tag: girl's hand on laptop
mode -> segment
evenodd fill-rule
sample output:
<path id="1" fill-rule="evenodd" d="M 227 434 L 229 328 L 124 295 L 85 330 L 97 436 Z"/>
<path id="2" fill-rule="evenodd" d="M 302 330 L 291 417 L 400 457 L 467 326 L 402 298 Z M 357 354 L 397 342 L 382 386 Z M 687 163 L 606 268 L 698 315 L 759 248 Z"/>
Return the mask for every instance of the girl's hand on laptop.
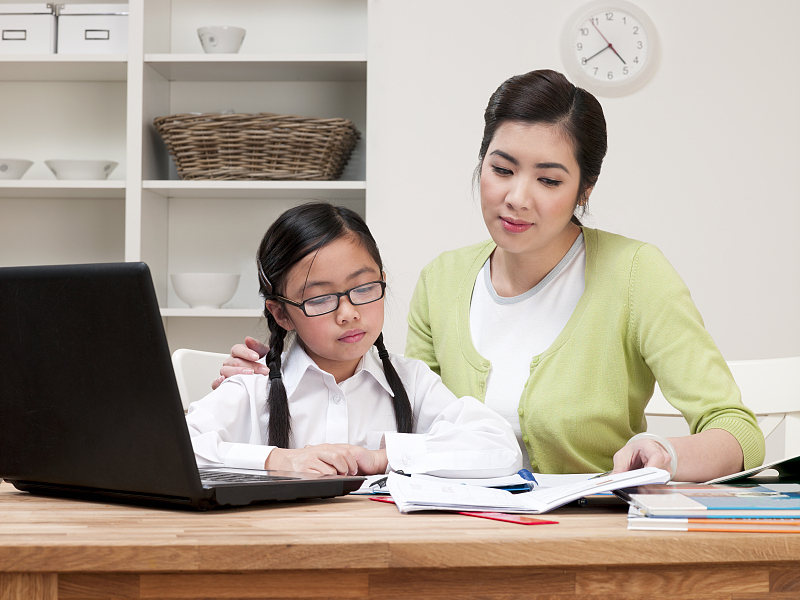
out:
<path id="1" fill-rule="evenodd" d="M 313 472 L 325 474 L 356 475 L 359 471 L 359 465 L 355 457 L 348 449 L 358 447 L 345 444 L 321 444 L 317 445 L 310 445 L 300 449 L 273 448 L 263 466 L 267 470 L 278 470 L 300 472 Z"/>
<path id="2" fill-rule="evenodd" d="M 224 361 L 220 371 L 220 376 L 212 382 L 211 387 L 215 389 L 227 378 L 235 375 L 244 374 L 251 374 L 255 373 L 265 375 L 269 375 L 269 369 L 263 364 L 257 361 L 268 353 L 268 347 L 258 340 L 248 336 L 245 340 L 245 344 L 237 344 L 232 347 L 230 356 Z"/>
<path id="3" fill-rule="evenodd" d="M 358 466 L 358 475 L 370 475 L 386 473 L 388 465 L 388 459 L 385 449 L 371 450 L 362 447 L 346 444 L 335 444 L 335 446 L 348 450 L 356 459 Z"/>

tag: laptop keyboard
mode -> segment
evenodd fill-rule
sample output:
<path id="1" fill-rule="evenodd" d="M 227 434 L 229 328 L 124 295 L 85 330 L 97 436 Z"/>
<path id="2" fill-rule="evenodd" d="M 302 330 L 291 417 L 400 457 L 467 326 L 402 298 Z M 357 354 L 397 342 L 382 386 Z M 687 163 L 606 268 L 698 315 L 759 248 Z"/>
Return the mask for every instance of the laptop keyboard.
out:
<path id="1" fill-rule="evenodd" d="M 255 483 L 285 480 L 292 480 L 297 478 L 280 476 L 253 474 L 246 474 L 205 470 L 200 469 L 200 476 L 202 481 L 229 483 Z"/>

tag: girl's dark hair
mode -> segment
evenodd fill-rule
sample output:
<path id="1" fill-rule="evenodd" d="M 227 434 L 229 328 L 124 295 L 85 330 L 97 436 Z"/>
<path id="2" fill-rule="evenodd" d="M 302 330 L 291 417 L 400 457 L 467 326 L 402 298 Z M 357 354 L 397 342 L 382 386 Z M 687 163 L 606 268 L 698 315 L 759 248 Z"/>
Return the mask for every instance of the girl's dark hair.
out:
<path id="1" fill-rule="evenodd" d="M 547 124 L 559 127 L 572 143 L 576 160 L 580 170 L 579 192 L 576 201 L 585 212 L 588 191 L 596 184 L 607 149 L 607 139 L 606 124 L 601 106 L 595 97 L 584 89 L 574 86 L 563 74 L 550 70 L 538 70 L 508 78 L 491 96 L 484 115 L 485 125 L 479 155 L 479 163 L 475 173 L 477 181 L 488 148 L 499 126 L 506 122 L 519 122 L 529 124 Z M 573 221 L 580 224 L 577 218 L 573 216 Z"/>
<path id="2" fill-rule="evenodd" d="M 264 235 L 257 252 L 257 266 L 259 277 L 259 290 L 265 300 L 284 294 L 286 279 L 291 269 L 304 258 L 336 240 L 349 237 L 355 238 L 368 252 L 383 273 L 383 265 L 377 245 L 364 220 L 352 210 L 322 202 L 314 202 L 298 206 L 282 213 Z M 266 356 L 266 363 L 270 370 L 268 445 L 289 448 L 291 434 L 291 420 L 286 392 L 281 376 L 281 356 L 287 331 L 278 324 L 273 316 L 265 307 L 264 313 L 270 331 L 269 350 Z M 411 433 L 413 426 L 413 414 L 408 396 L 400 378 L 390 360 L 381 333 L 375 343 L 382 361 L 385 375 L 394 395 L 393 400 L 397 431 L 403 433 Z"/>

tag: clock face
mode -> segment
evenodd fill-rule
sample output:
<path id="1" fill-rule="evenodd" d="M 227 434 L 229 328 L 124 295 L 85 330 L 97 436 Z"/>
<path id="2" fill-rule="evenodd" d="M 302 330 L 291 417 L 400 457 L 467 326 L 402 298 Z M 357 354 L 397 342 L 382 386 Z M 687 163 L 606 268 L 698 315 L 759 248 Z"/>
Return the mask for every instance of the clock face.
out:
<path id="1" fill-rule="evenodd" d="M 562 38 L 562 58 L 568 71 L 574 78 L 576 84 L 603 95 L 619 95 L 631 92 L 642 85 L 655 69 L 657 44 L 655 29 L 647 15 L 635 6 L 622 2 L 609 3 L 593 3 L 575 15 L 566 26 Z"/>

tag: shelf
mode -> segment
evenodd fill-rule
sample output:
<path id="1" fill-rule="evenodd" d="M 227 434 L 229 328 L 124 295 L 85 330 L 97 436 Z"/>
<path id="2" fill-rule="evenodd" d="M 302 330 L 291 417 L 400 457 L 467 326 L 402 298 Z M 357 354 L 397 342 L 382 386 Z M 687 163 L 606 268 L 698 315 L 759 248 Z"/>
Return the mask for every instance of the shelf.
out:
<path id="1" fill-rule="evenodd" d="M 366 81 L 367 60 L 365 54 L 279 54 L 257 55 L 224 54 L 216 55 L 194 54 L 146 54 L 144 62 L 169 81 L 201 82 L 234 81 Z"/>
<path id="2" fill-rule="evenodd" d="M 0 81 L 103 81 L 124 82 L 127 78 L 127 55 L 68 55 L 50 54 L 38 55 L 0 55 Z"/>
<path id="3" fill-rule="evenodd" d="M 178 180 L 147 180 L 142 183 L 144 189 L 168 198 L 235 198 L 294 199 L 307 199 L 332 200 L 364 196 L 366 188 L 366 181 L 225 181 L 195 180 L 188 181 Z"/>
<path id="4" fill-rule="evenodd" d="M 237 317 L 258 318 L 263 316 L 262 310 L 257 308 L 251 309 L 246 309 L 222 308 L 218 309 L 186 308 L 162 308 L 160 311 L 162 317 L 199 317 L 203 318 L 214 317 L 220 318 Z"/>
<path id="5" fill-rule="evenodd" d="M 170 346 L 213 350 L 228 347 L 264 326 L 251 254 L 270 223 L 289 207 L 311 200 L 327 201 L 365 213 L 366 200 L 368 0 L 313 0 L 309 2 L 242 0 L 221 3 L 210 0 L 137 0 L 130 2 L 129 42 L 126 54 L 102 55 L 52 54 L 0 55 L 0 107 L 4 108 L 0 140 L 10 151 L 5 155 L 29 159 L 35 163 L 22 180 L 0 180 L 0 263 L 48 264 L 54 261 L 86 262 L 145 261 L 151 266 Z M 343 179 L 332 181 L 265 181 L 181 180 L 152 122 L 156 116 L 195 111 L 217 112 L 234 108 L 242 112 L 271 112 L 351 119 L 363 135 L 348 162 Z M 193 309 L 179 299 L 170 285 L 170 273 L 215 270 L 241 272 L 247 280 L 223 309 Z M 43 163 L 51 156 L 90 157 L 113 157 L 121 165 L 109 181 L 57 181 Z M 240 54 L 203 54 L 196 35 L 196 27 L 229 19 L 246 24 L 249 38 Z M 30 244 L 30 231 L 37 231 L 37 243 Z"/>
<path id="6" fill-rule="evenodd" d="M 55 198 L 74 199 L 97 198 L 124 198 L 126 182 L 121 180 L 103 181 L 74 181 L 56 180 L 52 181 L 34 180 L 0 180 L 0 198 Z"/>

